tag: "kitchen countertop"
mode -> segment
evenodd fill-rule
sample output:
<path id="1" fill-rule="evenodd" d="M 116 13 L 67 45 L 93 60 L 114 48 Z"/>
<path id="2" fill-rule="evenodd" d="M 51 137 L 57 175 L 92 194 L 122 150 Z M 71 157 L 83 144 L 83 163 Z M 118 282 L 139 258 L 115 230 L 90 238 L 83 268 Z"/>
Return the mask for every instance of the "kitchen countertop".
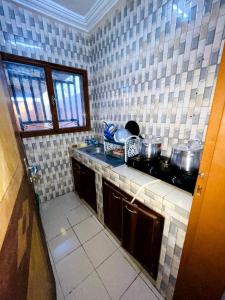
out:
<path id="1" fill-rule="evenodd" d="M 137 197 L 138 201 L 142 201 L 140 196 L 144 193 L 144 194 L 149 196 L 153 199 L 163 204 L 167 201 L 174 205 L 183 209 L 187 212 L 190 212 L 192 203 L 192 194 L 176 187 L 165 182 L 161 180 L 137 170 L 124 164 L 118 167 L 114 167 L 78 149 L 74 150 L 74 155 L 76 152 L 90 160 L 102 166 L 103 169 L 108 169 L 108 174 L 110 171 L 111 178 L 116 177 L 123 177 L 124 180 L 130 180 L 132 196 L 134 196 L 138 190 L 141 186 L 145 185 L 142 192 Z M 96 168 L 93 169 L 97 172 L 101 171 Z M 125 191 L 127 192 L 127 188 Z"/>

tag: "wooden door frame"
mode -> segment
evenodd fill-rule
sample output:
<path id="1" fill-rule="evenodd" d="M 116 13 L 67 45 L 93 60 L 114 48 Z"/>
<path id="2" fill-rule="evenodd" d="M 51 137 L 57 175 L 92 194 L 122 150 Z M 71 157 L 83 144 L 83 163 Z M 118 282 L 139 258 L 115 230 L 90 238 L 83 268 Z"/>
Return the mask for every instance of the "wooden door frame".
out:
<path id="1" fill-rule="evenodd" d="M 181 290 L 184 285 L 188 268 L 188 261 L 190 257 L 193 253 L 193 249 L 198 230 L 199 220 L 202 211 L 202 207 L 204 202 L 205 192 L 207 185 L 214 155 L 214 152 L 216 147 L 217 139 L 220 130 L 221 122 L 225 120 L 223 120 L 225 113 L 225 83 L 224 85 L 225 77 L 225 49 L 224 47 L 222 58 L 219 69 L 216 85 L 213 103 L 212 105 L 210 117 L 205 142 L 202 159 L 200 166 L 199 173 L 195 189 L 192 206 L 190 214 L 189 222 L 182 254 L 174 296 L 174 299 L 178 300 L 185 299 L 185 292 Z M 207 276 L 207 274 L 203 274 L 201 275 Z"/>

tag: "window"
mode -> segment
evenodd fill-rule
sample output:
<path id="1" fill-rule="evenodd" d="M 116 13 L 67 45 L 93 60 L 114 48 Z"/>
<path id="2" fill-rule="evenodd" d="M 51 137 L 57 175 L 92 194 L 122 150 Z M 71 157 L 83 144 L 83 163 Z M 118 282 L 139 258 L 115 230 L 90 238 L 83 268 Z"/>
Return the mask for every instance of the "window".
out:
<path id="1" fill-rule="evenodd" d="M 11 92 L 11 98 L 17 121 L 22 137 L 80 131 L 90 130 L 90 123 L 88 93 L 87 72 L 83 70 L 62 66 L 40 61 L 33 60 L 8 54 L 2 53 L 3 63 L 7 79 Z"/>

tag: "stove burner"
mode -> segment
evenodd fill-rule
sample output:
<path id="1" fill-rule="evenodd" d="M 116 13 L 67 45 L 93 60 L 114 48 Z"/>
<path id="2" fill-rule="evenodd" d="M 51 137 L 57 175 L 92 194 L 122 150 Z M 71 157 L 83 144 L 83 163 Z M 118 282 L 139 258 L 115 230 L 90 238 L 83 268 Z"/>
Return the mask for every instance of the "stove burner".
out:
<path id="1" fill-rule="evenodd" d="M 166 182 L 176 186 L 182 189 L 192 193 L 194 192 L 195 185 L 197 178 L 198 173 L 186 172 L 174 167 L 170 165 L 170 161 L 168 157 L 163 156 L 153 159 L 147 159 L 142 156 L 138 155 L 131 158 L 128 158 L 127 165 L 160 179 Z"/>

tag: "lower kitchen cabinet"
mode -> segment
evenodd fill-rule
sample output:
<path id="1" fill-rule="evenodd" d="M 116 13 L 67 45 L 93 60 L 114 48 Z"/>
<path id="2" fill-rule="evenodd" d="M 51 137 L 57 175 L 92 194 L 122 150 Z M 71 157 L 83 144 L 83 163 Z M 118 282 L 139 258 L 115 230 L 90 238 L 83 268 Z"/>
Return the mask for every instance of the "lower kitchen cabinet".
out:
<path id="1" fill-rule="evenodd" d="M 77 191 L 78 195 L 88 203 L 96 213 L 97 211 L 96 197 L 95 178 L 95 172 L 82 164 L 74 159 L 72 157 L 72 165 L 74 180 L 75 191 Z"/>
<path id="2" fill-rule="evenodd" d="M 103 179 L 103 200 L 104 218 L 104 222 L 105 224 L 119 240 L 121 240 L 122 232 L 122 203 L 123 199 L 129 200 L 130 196 L 129 196 L 113 185 L 107 181 Z"/>
<path id="3" fill-rule="evenodd" d="M 157 277 L 158 269 L 162 237 L 164 222 L 164 218 L 159 214 L 155 212 L 138 201 L 136 201 L 132 204 L 130 204 L 132 197 L 119 189 L 109 182 L 103 179 L 103 193 L 104 219 L 105 225 L 113 232 L 118 239 L 122 241 L 122 247 L 128 251 L 150 274 L 155 280 Z"/>
<path id="4" fill-rule="evenodd" d="M 126 201 L 123 201 L 123 213 L 122 220 L 123 218 L 122 235 L 122 247 L 126 249 L 134 258 L 136 258 L 151 275 L 156 280 L 157 276 L 162 237 L 164 222 L 164 218 L 160 215 L 147 207 L 140 202 L 136 201 L 132 204 Z"/>

